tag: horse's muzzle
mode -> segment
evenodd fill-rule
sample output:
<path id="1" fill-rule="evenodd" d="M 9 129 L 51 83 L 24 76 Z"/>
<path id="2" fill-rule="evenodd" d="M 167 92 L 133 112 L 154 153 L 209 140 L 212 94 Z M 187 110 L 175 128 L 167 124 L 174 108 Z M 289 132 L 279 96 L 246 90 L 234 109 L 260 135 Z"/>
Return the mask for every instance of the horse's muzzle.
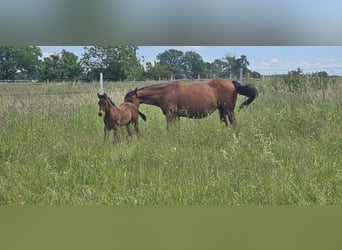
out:
<path id="1" fill-rule="evenodd" d="M 98 114 L 100 117 L 103 116 L 103 111 L 99 111 Z"/>

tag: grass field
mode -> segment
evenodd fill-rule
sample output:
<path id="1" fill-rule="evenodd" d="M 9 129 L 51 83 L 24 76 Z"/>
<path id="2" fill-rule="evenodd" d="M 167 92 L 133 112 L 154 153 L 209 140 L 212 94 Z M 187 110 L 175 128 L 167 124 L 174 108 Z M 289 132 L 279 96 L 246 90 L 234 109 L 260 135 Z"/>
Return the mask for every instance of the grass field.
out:
<path id="1" fill-rule="evenodd" d="M 112 146 L 112 131 L 109 141 L 103 143 L 103 121 L 97 114 L 97 83 L 91 84 L 58 83 L 30 85 L 0 84 L 0 204 L 138 204 L 160 205 L 177 204 L 246 204 L 250 205 L 295 204 L 303 205 L 312 204 L 342 204 L 342 78 L 333 78 L 323 81 L 312 78 L 302 78 L 300 88 L 290 91 L 281 79 L 266 79 L 255 82 L 260 95 L 247 109 L 236 113 L 237 128 L 225 127 L 219 120 L 218 111 L 202 120 L 183 119 L 167 131 L 165 118 L 158 107 L 141 105 L 140 110 L 147 115 L 147 123 L 140 119 L 141 137 L 126 138 L 125 128 L 119 130 L 119 145 Z M 126 92 L 133 87 L 146 84 L 118 83 L 105 83 L 105 91 L 117 104 L 121 103 Z M 245 97 L 240 96 L 238 100 L 238 106 Z"/>

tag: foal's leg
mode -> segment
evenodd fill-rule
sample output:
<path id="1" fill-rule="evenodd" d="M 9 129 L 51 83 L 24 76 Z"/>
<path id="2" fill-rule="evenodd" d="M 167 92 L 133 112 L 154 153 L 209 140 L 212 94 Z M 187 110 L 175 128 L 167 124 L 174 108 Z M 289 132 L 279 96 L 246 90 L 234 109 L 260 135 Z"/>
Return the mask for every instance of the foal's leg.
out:
<path id="1" fill-rule="evenodd" d="M 128 135 L 128 136 L 132 136 L 132 134 L 130 128 L 130 123 L 129 123 L 125 125 Z"/>
<path id="2" fill-rule="evenodd" d="M 114 139 L 113 144 L 116 144 L 118 141 L 118 132 L 119 126 L 118 125 L 114 126 L 114 130 L 113 128 L 114 132 Z"/>
<path id="3" fill-rule="evenodd" d="M 132 122 L 134 126 L 135 131 L 138 137 L 140 134 L 140 133 L 138 125 L 138 120 L 134 120 L 136 121 L 132 121 Z"/>
<path id="4" fill-rule="evenodd" d="M 106 125 L 104 128 L 104 140 L 105 142 L 107 138 L 108 140 L 109 134 L 109 132 L 110 130 L 106 128 Z"/>

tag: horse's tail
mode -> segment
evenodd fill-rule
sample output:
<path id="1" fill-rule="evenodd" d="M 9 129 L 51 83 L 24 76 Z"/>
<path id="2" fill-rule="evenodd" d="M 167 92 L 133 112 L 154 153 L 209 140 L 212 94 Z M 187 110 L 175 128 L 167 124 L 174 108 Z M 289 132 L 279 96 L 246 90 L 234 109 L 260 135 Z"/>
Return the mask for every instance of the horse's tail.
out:
<path id="1" fill-rule="evenodd" d="M 146 121 L 147 119 L 146 115 L 141 112 L 138 110 L 138 113 L 143 120 Z"/>
<path id="2" fill-rule="evenodd" d="M 248 106 L 258 95 L 258 90 L 253 85 L 249 84 L 245 85 L 241 85 L 240 83 L 236 81 L 232 81 L 238 94 L 243 95 L 249 97 L 240 105 L 239 110 L 240 110 L 245 107 L 249 107 Z"/>

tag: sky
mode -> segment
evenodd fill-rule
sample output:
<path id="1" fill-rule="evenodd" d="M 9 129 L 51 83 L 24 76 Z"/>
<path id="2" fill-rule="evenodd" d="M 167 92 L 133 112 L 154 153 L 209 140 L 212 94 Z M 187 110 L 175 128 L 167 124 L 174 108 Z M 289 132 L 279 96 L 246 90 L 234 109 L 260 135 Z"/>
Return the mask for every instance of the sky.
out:
<path id="1" fill-rule="evenodd" d="M 222 59 L 227 55 L 239 57 L 245 54 L 250 64 L 248 69 L 259 72 L 263 75 L 282 74 L 292 70 L 296 70 L 298 67 L 302 69 L 304 73 L 310 73 L 320 71 L 325 71 L 330 75 L 338 75 L 342 76 L 342 46 L 138 46 L 138 58 L 144 58 L 144 62 L 154 62 L 158 54 L 170 49 L 176 49 L 184 52 L 189 51 L 193 51 L 201 55 L 205 62 L 212 62 L 216 59 Z M 40 46 L 44 57 L 47 57 L 55 53 L 59 53 L 64 49 L 73 53 L 80 59 L 84 51 L 84 46 Z"/>

